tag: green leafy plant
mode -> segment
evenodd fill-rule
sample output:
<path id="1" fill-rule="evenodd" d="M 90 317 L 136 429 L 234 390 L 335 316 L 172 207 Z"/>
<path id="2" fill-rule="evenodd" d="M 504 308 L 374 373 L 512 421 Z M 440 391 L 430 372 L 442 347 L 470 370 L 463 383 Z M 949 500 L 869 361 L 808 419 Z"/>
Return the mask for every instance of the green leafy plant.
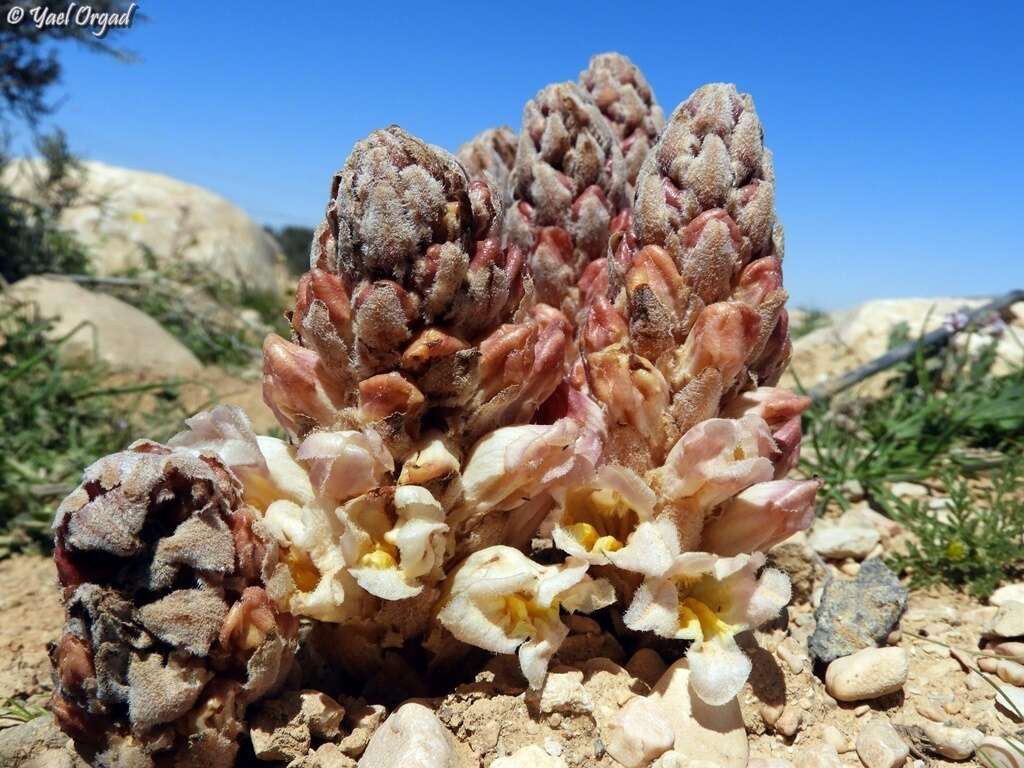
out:
<path id="1" fill-rule="evenodd" d="M 889 557 L 891 567 L 909 575 L 912 583 L 919 586 L 941 583 L 964 588 L 978 597 L 986 597 L 1003 581 L 1019 573 L 1024 559 L 1024 507 L 1020 490 L 1024 477 L 1024 457 L 1016 455 L 990 477 L 972 480 L 949 473 L 943 474 L 942 481 L 949 499 L 944 509 L 934 510 L 920 500 L 902 500 L 891 495 L 878 500 L 886 513 L 905 526 L 912 535 L 903 551 Z"/>
<path id="2" fill-rule="evenodd" d="M 32 171 L 30 199 L 16 196 L 0 183 L 0 276 L 10 283 L 29 275 L 49 272 L 66 273 L 88 272 L 89 266 L 88 253 L 73 237 L 59 227 L 59 216 L 79 197 L 83 176 L 82 166 L 70 151 L 64 134 L 59 131 L 37 138 L 36 147 L 40 160 L 38 164 L 21 166 L 24 172 Z M 0 175 L 7 164 L 6 157 L 0 152 Z"/>
<path id="3" fill-rule="evenodd" d="M 27 722 L 46 714 L 46 710 L 40 706 L 15 698 L 6 698 L 0 701 L 0 730 Z"/>
<path id="4" fill-rule="evenodd" d="M 75 486 L 83 468 L 101 456 L 121 449 L 133 440 L 144 435 L 158 439 L 175 431 L 185 414 L 175 382 L 112 386 L 108 367 L 90 359 L 65 361 L 60 349 L 74 334 L 90 334 L 91 328 L 83 324 L 61 338 L 53 338 L 53 321 L 39 316 L 33 305 L 0 301 L 0 557 L 24 549 L 46 549 L 49 545 L 52 514 L 57 501 Z"/>
<path id="5" fill-rule="evenodd" d="M 852 479 L 860 483 L 870 497 L 883 496 L 888 483 L 901 480 L 921 482 L 949 469 L 968 475 L 993 469 L 1024 448 L 1024 370 L 1018 368 L 1003 376 L 992 376 L 996 348 L 992 344 L 977 354 L 951 347 L 930 358 L 920 346 L 912 360 L 897 367 L 881 396 L 874 398 L 844 398 L 816 403 L 805 415 L 804 472 L 821 476 L 826 484 L 819 497 L 823 505 L 830 501 L 847 506 L 843 485 Z"/>
<path id="6" fill-rule="evenodd" d="M 911 540 L 903 551 L 891 557 L 891 566 L 908 574 L 915 585 L 945 583 L 983 597 L 1024 566 L 1024 513 L 1019 488 L 1024 476 L 1024 370 L 1018 367 L 1001 376 L 993 376 L 996 345 L 971 345 L 971 336 L 931 357 L 920 344 L 913 358 L 895 368 L 881 395 L 873 398 L 845 398 L 816 403 L 806 414 L 803 471 L 820 476 L 825 482 L 818 500 L 823 507 L 830 502 L 847 507 L 847 483 L 857 481 L 871 502 L 910 530 Z M 913 481 L 941 489 L 949 497 L 946 510 L 930 509 L 926 501 L 894 498 L 889 488 L 895 481 Z M 889 346 L 899 345 L 911 337 L 905 325 L 894 328 Z"/>

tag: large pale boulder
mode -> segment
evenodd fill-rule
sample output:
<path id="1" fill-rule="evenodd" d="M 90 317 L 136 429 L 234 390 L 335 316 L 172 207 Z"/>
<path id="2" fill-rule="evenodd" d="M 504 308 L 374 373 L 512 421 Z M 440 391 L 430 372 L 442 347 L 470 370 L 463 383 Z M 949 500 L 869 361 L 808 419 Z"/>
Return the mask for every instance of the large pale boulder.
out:
<path id="1" fill-rule="evenodd" d="M 60 338 L 71 334 L 61 347 L 62 355 L 67 359 L 95 356 L 115 370 L 141 371 L 161 377 L 188 378 L 202 371 L 202 365 L 193 354 L 153 318 L 128 304 L 108 295 L 91 292 L 67 280 L 34 276 L 15 283 L 0 296 L 0 300 L 12 300 L 30 305 L 26 310 L 37 312 L 40 317 L 57 319 L 50 333 L 52 338 Z"/>
<path id="2" fill-rule="evenodd" d="M 208 190 L 159 174 L 127 169 L 96 162 L 84 162 L 85 175 L 80 202 L 63 213 L 59 224 L 73 233 L 88 250 L 95 270 L 101 274 L 110 274 L 129 267 L 140 266 L 147 251 L 158 261 L 181 260 L 208 265 L 224 278 L 264 291 L 278 291 L 285 275 L 282 251 L 276 241 L 238 207 Z M 14 194 L 31 199 L 40 164 L 33 160 L 22 160 L 10 164 L 2 178 Z"/>
<path id="3" fill-rule="evenodd" d="M 891 332 L 901 323 L 906 323 L 912 338 L 940 327 L 954 313 L 965 308 L 973 309 L 988 303 L 988 299 L 938 298 L 875 299 L 844 311 L 834 313 L 829 324 L 794 341 L 791 363 L 782 381 L 783 386 L 794 386 L 797 378 L 806 388 L 812 388 L 886 353 Z M 1024 307 L 1015 304 L 1009 311 L 1011 322 L 996 336 L 980 334 L 956 342 L 969 344 L 975 349 L 985 344 L 995 343 L 998 359 L 993 369 L 997 375 L 1008 372 L 1024 361 Z M 859 386 L 857 390 L 863 394 L 877 393 L 886 380 L 885 374 L 879 374 Z"/>

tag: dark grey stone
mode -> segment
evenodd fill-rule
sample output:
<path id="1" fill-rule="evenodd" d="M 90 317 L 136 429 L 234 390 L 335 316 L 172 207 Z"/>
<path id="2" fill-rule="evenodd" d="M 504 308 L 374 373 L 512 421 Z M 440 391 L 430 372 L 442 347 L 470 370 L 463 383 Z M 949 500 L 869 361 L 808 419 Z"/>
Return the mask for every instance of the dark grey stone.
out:
<path id="1" fill-rule="evenodd" d="M 815 613 L 816 628 L 808 643 L 809 654 L 817 662 L 826 663 L 868 647 L 874 647 L 881 643 L 897 625 L 907 605 L 907 590 L 900 584 L 896 575 L 877 557 L 864 561 L 856 578 L 851 580 L 842 580 L 829 577 L 825 584 L 819 605 Z"/>

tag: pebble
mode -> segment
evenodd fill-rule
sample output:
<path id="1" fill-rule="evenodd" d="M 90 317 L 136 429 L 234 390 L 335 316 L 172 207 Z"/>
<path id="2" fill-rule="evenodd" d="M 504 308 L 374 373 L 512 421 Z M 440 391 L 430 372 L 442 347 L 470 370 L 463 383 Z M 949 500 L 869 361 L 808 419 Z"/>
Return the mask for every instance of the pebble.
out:
<path id="1" fill-rule="evenodd" d="M 897 768 L 903 765 L 909 754 L 909 748 L 886 717 L 880 717 L 869 721 L 858 733 L 855 744 L 857 753 L 866 768 Z"/>
<path id="2" fill-rule="evenodd" d="M 987 736 L 982 741 L 977 750 L 978 754 L 987 758 L 990 763 L 998 768 L 1024 768 L 1024 755 L 1019 754 L 1019 745 L 1012 744 L 1006 738 L 995 736 Z"/>
<path id="3" fill-rule="evenodd" d="M 826 725 L 822 732 L 822 736 L 826 743 L 834 749 L 837 753 L 841 754 L 849 752 L 853 750 L 854 746 L 851 740 L 846 737 L 838 728 L 832 725 Z"/>
<path id="4" fill-rule="evenodd" d="M 774 727 L 776 731 L 787 738 L 791 738 L 796 735 L 802 723 L 803 713 L 801 709 L 792 705 L 787 705 L 776 723 Z"/>
<path id="5" fill-rule="evenodd" d="M 857 501 L 864 498 L 865 492 L 863 485 L 859 480 L 852 478 L 843 482 L 840 487 L 846 498 L 852 501 Z"/>
<path id="6" fill-rule="evenodd" d="M 46 714 L 23 723 L 0 729 L 0 766 L 20 766 L 35 768 L 88 768 L 88 766 L 69 745 L 69 739 L 57 726 L 52 715 Z"/>
<path id="7" fill-rule="evenodd" d="M 625 704 L 600 733 L 608 754 L 627 768 L 642 768 L 673 747 L 675 740 L 673 728 L 660 703 L 637 695 Z"/>
<path id="8" fill-rule="evenodd" d="M 670 750 L 657 759 L 651 766 L 651 768 L 701 768 L 700 761 L 693 762 L 684 757 L 681 753 Z"/>
<path id="9" fill-rule="evenodd" d="M 851 702 L 877 698 L 900 690 L 906 682 L 909 670 L 907 654 L 902 648 L 886 647 L 865 649 L 831 662 L 826 670 L 825 683 L 827 692 L 838 701 Z"/>
<path id="10" fill-rule="evenodd" d="M 787 574 L 790 578 L 794 603 L 811 600 L 817 586 L 827 576 L 827 566 L 820 556 L 807 545 L 803 531 L 771 549 L 769 553 L 770 563 Z"/>
<path id="11" fill-rule="evenodd" d="M 343 752 L 338 744 L 332 742 L 328 742 L 321 745 L 306 757 L 306 763 L 317 768 L 357 768 L 357 762 Z M 296 766 L 294 762 L 289 766 Z M 304 765 L 301 761 L 298 765 Z"/>
<path id="12" fill-rule="evenodd" d="M 792 646 L 796 644 L 794 639 L 790 637 L 785 639 L 777 646 L 776 651 L 777 655 L 785 662 L 787 666 L 794 675 L 801 673 L 804 669 L 805 663 L 809 663 L 808 658 L 802 653 Z"/>
<path id="13" fill-rule="evenodd" d="M 542 713 L 562 712 L 586 714 L 593 711 L 593 701 L 583 684 L 583 671 L 573 669 L 565 671 L 551 671 L 546 677 L 540 695 L 539 707 Z"/>
<path id="14" fill-rule="evenodd" d="M 858 527 L 836 525 L 827 527 L 818 525 L 811 533 L 808 538 L 808 545 L 820 555 L 828 559 L 839 560 L 846 558 L 863 559 L 880 542 L 880 536 L 877 530 L 871 527 Z"/>
<path id="15" fill-rule="evenodd" d="M 865 500 L 853 505 L 837 519 L 840 525 L 855 527 L 871 527 L 876 529 L 883 540 L 891 539 L 904 531 L 904 527 L 895 521 L 872 508 Z"/>
<path id="16" fill-rule="evenodd" d="M 1006 603 L 1012 601 L 1024 603 L 1024 581 L 1003 586 L 994 591 L 989 598 L 989 603 L 996 606 L 1002 606 Z"/>
<path id="17" fill-rule="evenodd" d="M 1008 600 L 1001 605 L 984 632 L 986 636 L 1006 639 L 1024 636 L 1024 602 L 1019 602 L 1015 600 Z"/>
<path id="18" fill-rule="evenodd" d="M 628 661 L 625 668 L 632 676 L 643 681 L 653 687 L 668 667 L 657 652 L 650 648 L 641 648 Z"/>
<path id="19" fill-rule="evenodd" d="M 343 722 L 350 732 L 337 744 L 342 752 L 350 757 L 357 758 L 362 754 L 373 735 L 387 716 L 386 708 L 379 704 L 368 704 L 360 699 L 346 699 L 346 714 Z"/>
<path id="20" fill-rule="evenodd" d="M 765 724 L 770 727 L 774 727 L 784 711 L 783 705 L 779 704 L 774 704 L 762 703 L 760 710 L 761 717 Z"/>
<path id="21" fill-rule="evenodd" d="M 441 768 L 454 768 L 456 759 L 451 736 L 431 710 L 419 703 L 409 702 L 398 708 L 375 732 L 358 763 L 358 768 Z"/>
<path id="22" fill-rule="evenodd" d="M 915 483 L 903 481 L 891 483 L 890 490 L 893 495 L 903 498 L 922 498 L 929 495 L 929 490 L 926 486 Z"/>
<path id="23" fill-rule="evenodd" d="M 988 648 L 988 651 L 1017 661 L 1024 662 L 1024 642 L 1014 642 L 1010 641 L 997 644 Z"/>
<path id="24" fill-rule="evenodd" d="M 981 743 L 984 736 L 979 730 L 972 728 L 959 728 L 936 723 L 925 723 L 920 727 L 930 744 L 929 751 L 952 760 L 965 760 L 971 757 Z"/>
<path id="25" fill-rule="evenodd" d="M 566 768 L 565 762 L 559 757 L 550 755 L 537 745 L 530 745 L 520 749 L 513 753 L 492 762 L 490 768 Z"/>
<path id="26" fill-rule="evenodd" d="M 859 575 L 853 580 L 829 579 L 825 584 L 820 603 L 815 612 L 816 628 L 807 644 L 812 658 L 825 664 L 864 648 L 872 647 L 883 641 L 897 626 L 907 602 L 907 590 L 880 559 L 869 559 L 863 563 Z"/>
<path id="27" fill-rule="evenodd" d="M 1024 686 L 1024 666 L 1020 663 L 1006 659 L 1002 659 L 997 661 L 995 672 L 998 677 L 1005 682 L 1015 686 Z"/>
<path id="28" fill-rule="evenodd" d="M 670 722 L 675 736 L 674 751 L 693 763 L 700 760 L 722 768 L 745 768 L 748 760 L 747 736 L 739 704 L 735 699 L 723 705 L 713 706 L 704 702 L 692 692 L 689 682 L 690 674 L 686 658 L 674 662 L 657 682 L 650 697 L 661 703 Z"/>
<path id="29" fill-rule="evenodd" d="M 313 690 L 304 690 L 299 692 L 300 710 L 300 715 L 306 722 L 313 736 L 326 741 L 334 740 L 339 734 L 341 723 L 346 711 L 339 703 L 329 696 L 321 692 Z"/>
<path id="30" fill-rule="evenodd" d="M 850 560 L 841 564 L 838 569 L 845 575 L 853 577 L 859 574 L 860 569 L 860 565 L 858 562 Z"/>
<path id="31" fill-rule="evenodd" d="M 788 760 L 777 758 L 766 758 L 754 757 L 748 763 L 748 768 L 795 768 L 794 764 Z"/>
<path id="32" fill-rule="evenodd" d="M 946 718 L 946 713 L 937 705 L 934 702 L 927 700 L 915 702 L 915 710 L 923 717 L 934 722 L 943 722 Z"/>
<path id="33" fill-rule="evenodd" d="M 866 704 L 858 705 L 854 710 L 854 715 L 859 718 L 866 714 L 870 711 L 870 706 Z"/>
<path id="34" fill-rule="evenodd" d="M 1021 720 L 1016 712 L 1024 713 L 1024 688 L 1020 688 L 1013 685 L 1008 685 L 1002 684 L 997 686 L 998 690 L 996 697 L 996 701 L 997 705 L 1015 720 Z"/>
<path id="35" fill-rule="evenodd" d="M 828 744 L 818 744 L 800 751 L 796 757 L 795 768 L 842 768 L 842 763 L 836 749 Z"/>

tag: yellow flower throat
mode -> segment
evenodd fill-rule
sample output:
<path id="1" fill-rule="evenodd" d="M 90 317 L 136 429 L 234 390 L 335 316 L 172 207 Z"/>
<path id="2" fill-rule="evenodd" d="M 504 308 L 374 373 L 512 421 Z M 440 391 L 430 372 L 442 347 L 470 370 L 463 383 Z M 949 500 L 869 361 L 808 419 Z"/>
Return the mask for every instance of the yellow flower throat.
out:
<path id="1" fill-rule="evenodd" d="M 532 637 L 536 635 L 536 625 L 538 621 L 549 622 L 557 619 L 559 608 L 557 604 L 547 607 L 541 606 L 529 596 L 519 593 L 515 593 L 503 597 L 499 608 L 505 624 L 508 635 L 514 637 Z"/>
<path id="2" fill-rule="evenodd" d="M 703 590 L 700 588 L 705 579 L 700 577 L 692 578 L 676 578 L 676 584 L 679 602 L 678 613 L 679 626 L 683 633 L 696 639 L 709 640 L 719 635 L 730 636 L 736 632 L 736 628 L 723 620 L 720 616 L 725 607 L 721 595 L 715 595 L 717 583 L 710 589 Z"/>
<path id="3" fill-rule="evenodd" d="M 615 551 L 621 549 L 639 522 L 636 512 L 629 506 L 618 492 L 608 489 L 579 488 L 569 492 L 566 499 L 566 509 L 562 522 L 563 527 L 589 552 Z"/>

